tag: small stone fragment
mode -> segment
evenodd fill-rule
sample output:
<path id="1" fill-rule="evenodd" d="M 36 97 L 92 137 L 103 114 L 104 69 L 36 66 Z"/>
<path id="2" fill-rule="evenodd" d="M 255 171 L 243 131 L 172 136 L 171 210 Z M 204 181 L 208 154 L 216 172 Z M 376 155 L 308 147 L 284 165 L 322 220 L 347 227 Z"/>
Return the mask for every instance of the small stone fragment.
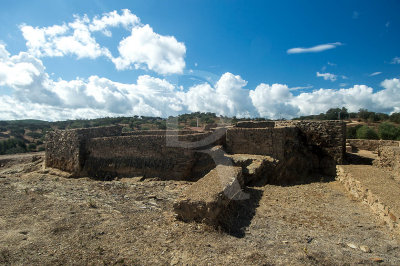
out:
<path id="1" fill-rule="evenodd" d="M 376 262 L 380 262 L 378 263 L 385 261 L 381 258 L 377 257 L 373 257 L 371 258 L 370 259 L 370 260 Z"/>
<path id="2" fill-rule="evenodd" d="M 371 250 L 368 246 L 362 245 L 361 244 L 360 248 L 363 252 L 367 253 L 371 253 Z"/>
<path id="3" fill-rule="evenodd" d="M 347 243 L 347 246 L 353 249 L 358 249 L 358 247 L 356 245 L 351 243 Z"/>

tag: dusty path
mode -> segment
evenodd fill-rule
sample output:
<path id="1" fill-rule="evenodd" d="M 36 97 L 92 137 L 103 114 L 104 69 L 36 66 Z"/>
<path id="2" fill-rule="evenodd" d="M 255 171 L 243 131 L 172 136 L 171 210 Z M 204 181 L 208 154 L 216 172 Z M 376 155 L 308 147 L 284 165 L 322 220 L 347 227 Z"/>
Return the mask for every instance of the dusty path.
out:
<path id="1" fill-rule="evenodd" d="M 23 163 L 0 167 L 0 264 L 128 264 L 151 265 L 158 264 L 232 264 L 236 265 L 289 264 L 363 264 L 374 263 L 371 258 L 381 258 L 384 264 L 400 265 L 400 243 L 371 212 L 369 208 L 352 199 L 338 181 L 286 187 L 268 185 L 262 188 L 251 188 L 249 192 L 255 200 L 238 213 L 237 223 L 231 226 L 238 231 L 230 234 L 212 229 L 200 224 L 188 224 L 175 220 L 172 210 L 172 203 L 190 183 L 186 182 L 147 180 L 142 181 L 138 178 L 116 180 L 107 182 L 97 181 L 85 178 L 71 179 L 63 177 L 61 172 L 43 170 L 41 161 L 27 160 Z M 362 244 L 372 249 L 370 254 L 359 249 Z"/>

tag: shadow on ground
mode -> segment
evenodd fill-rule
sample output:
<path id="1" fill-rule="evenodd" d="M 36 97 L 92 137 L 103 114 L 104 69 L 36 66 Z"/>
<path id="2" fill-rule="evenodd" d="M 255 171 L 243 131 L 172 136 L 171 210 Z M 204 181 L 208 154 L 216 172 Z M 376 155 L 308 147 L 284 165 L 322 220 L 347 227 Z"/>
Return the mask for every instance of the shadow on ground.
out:
<path id="1" fill-rule="evenodd" d="M 256 212 L 256 208 L 259 206 L 259 202 L 263 194 L 262 190 L 251 188 L 245 188 L 244 192 L 250 195 L 249 199 L 240 201 L 238 200 L 234 200 L 228 205 L 227 209 L 222 212 L 219 221 L 220 221 L 219 225 L 223 231 L 232 236 L 239 238 L 244 238 L 246 229 L 249 226 Z"/>

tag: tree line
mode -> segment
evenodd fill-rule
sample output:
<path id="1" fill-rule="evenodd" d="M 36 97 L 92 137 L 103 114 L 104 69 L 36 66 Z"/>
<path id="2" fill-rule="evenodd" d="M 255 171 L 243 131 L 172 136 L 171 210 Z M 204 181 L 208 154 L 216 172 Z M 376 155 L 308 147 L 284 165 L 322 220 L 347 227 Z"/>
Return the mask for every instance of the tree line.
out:
<path id="1" fill-rule="evenodd" d="M 382 113 L 378 112 L 368 111 L 368 109 L 361 109 L 357 112 L 348 112 L 347 108 L 343 107 L 341 108 L 330 108 L 327 112 L 317 115 L 301 116 L 297 118 L 294 118 L 294 120 L 339 120 L 354 119 L 359 121 L 368 122 L 381 122 L 386 121 L 396 123 L 400 123 L 400 113 L 396 112 L 391 114 Z"/>

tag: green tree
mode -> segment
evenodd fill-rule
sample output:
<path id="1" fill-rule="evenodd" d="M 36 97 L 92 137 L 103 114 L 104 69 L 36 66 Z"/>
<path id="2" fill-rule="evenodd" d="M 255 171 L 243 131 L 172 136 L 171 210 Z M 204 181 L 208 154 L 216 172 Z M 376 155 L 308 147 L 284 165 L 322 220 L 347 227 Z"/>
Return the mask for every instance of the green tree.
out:
<path id="1" fill-rule="evenodd" d="M 363 126 L 361 125 L 358 125 L 354 126 L 351 127 L 349 125 L 346 129 L 347 133 L 346 131 L 347 134 L 346 134 L 348 139 L 356 139 L 357 137 L 357 130 L 361 127 Z"/>
<path id="2" fill-rule="evenodd" d="M 387 122 L 385 122 L 381 124 L 380 123 L 378 131 L 379 135 L 380 138 L 386 140 L 394 140 L 400 137 L 400 128 L 398 127 L 397 127 L 391 123 Z"/>
<path id="3" fill-rule="evenodd" d="M 400 112 L 396 112 L 398 113 L 392 113 L 389 118 L 390 121 L 392 122 L 399 123 L 400 125 Z"/>
<path id="4" fill-rule="evenodd" d="M 358 139 L 379 139 L 379 137 L 377 133 L 371 128 L 366 125 L 363 125 L 363 126 L 358 129 L 357 128 L 356 135 Z"/>
<path id="5" fill-rule="evenodd" d="M 31 143 L 29 144 L 28 145 L 28 151 L 36 151 L 36 149 L 37 147 L 35 143 Z"/>

